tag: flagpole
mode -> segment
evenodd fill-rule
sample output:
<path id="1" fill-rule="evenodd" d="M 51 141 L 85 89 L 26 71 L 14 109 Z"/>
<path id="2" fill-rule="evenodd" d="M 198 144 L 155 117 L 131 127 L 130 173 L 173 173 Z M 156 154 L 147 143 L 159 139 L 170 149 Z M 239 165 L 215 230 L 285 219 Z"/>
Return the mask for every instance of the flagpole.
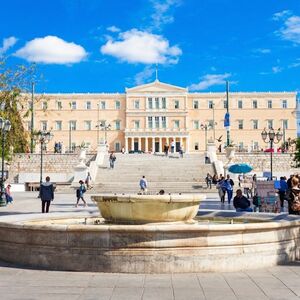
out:
<path id="1" fill-rule="evenodd" d="M 226 81 L 226 103 L 227 113 L 229 116 L 229 83 L 230 82 Z M 230 126 L 227 126 L 227 146 L 231 145 L 230 144 Z"/>

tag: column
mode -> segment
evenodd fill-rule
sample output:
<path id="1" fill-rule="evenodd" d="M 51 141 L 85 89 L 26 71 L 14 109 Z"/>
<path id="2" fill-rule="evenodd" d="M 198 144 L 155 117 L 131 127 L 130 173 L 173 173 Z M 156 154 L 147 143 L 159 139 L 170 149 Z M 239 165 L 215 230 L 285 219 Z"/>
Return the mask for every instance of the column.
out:
<path id="1" fill-rule="evenodd" d="M 154 154 L 155 150 L 155 137 L 152 137 L 152 151 Z"/>
<path id="2" fill-rule="evenodd" d="M 159 141 L 159 152 L 162 153 L 163 152 L 162 149 L 162 139 L 160 136 Z"/>
<path id="3" fill-rule="evenodd" d="M 180 137 L 180 146 L 183 147 L 183 139 L 184 138 Z"/>
<path id="4" fill-rule="evenodd" d="M 189 153 L 189 137 L 187 137 L 186 140 L 186 153 Z M 199 144 L 199 146 L 200 146 L 200 145 Z"/>
<path id="5" fill-rule="evenodd" d="M 134 149 L 134 137 L 131 137 L 131 151 L 135 150 Z"/>
<path id="6" fill-rule="evenodd" d="M 141 147 L 142 149 L 141 141 L 141 137 L 138 137 L 138 150 L 142 150 Z"/>
<path id="7" fill-rule="evenodd" d="M 128 153 L 128 139 L 129 138 L 125 137 L 125 153 Z"/>
<path id="8" fill-rule="evenodd" d="M 148 150 L 148 139 L 149 138 L 145 137 L 145 151 L 147 154 Z"/>

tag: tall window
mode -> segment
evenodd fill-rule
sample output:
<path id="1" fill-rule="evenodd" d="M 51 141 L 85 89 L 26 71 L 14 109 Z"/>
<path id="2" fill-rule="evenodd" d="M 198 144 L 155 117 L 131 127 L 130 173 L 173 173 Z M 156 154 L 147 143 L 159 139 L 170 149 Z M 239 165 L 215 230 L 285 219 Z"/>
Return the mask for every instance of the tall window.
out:
<path id="1" fill-rule="evenodd" d="M 120 101 L 116 100 L 115 103 L 115 108 L 116 110 L 120 110 L 121 104 L 120 106 Z"/>
<path id="2" fill-rule="evenodd" d="M 209 109 L 213 109 L 214 105 L 214 102 L 211 100 L 209 100 L 208 103 L 208 107 Z"/>
<path id="3" fill-rule="evenodd" d="M 282 108 L 286 109 L 287 107 L 287 100 L 282 100 Z"/>
<path id="4" fill-rule="evenodd" d="M 90 131 L 91 129 L 91 121 L 87 120 L 85 121 L 84 122 L 84 129 Z"/>
<path id="5" fill-rule="evenodd" d="M 166 99 L 164 96 L 162 99 L 162 109 L 166 109 Z"/>
<path id="6" fill-rule="evenodd" d="M 58 110 L 62 110 L 62 102 L 61 101 L 57 101 L 56 104 L 57 111 Z"/>
<path id="7" fill-rule="evenodd" d="M 104 110 L 106 109 L 106 102 L 105 101 L 101 101 L 100 104 L 100 108 Z"/>
<path id="8" fill-rule="evenodd" d="M 257 100 L 253 100 L 252 103 L 252 107 L 253 109 L 257 109 L 258 108 L 258 104 Z"/>
<path id="9" fill-rule="evenodd" d="M 156 97 L 155 100 L 155 108 L 158 109 L 159 109 L 159 98 Z"/>
<path id="10" fill-rule="evenodd" d="M 166 117 L 164 116 L 161 117 L 162 123 L 162 128 L 164 128 L 165 130 L 166 126 Z"/>
<path id="11" fill-rule="evenodd" d="M 174 127 L 175 129 L 179 129 L 180 125 L 180 121 L 178 120 L 174 120 Z"/>
<path id="12" fill-rule="evenodd" d="M 121 146 L 120 142 L 116 142 L 115 145 L 115 150 L 116 152 L 120 152 L 121 150 Z"/>
<path id="13" fill-rule="evenodd" d="M 47 131 L 47 121 L 41 121 L 40 125 L 41 123 L 41 130 L 43 131 Z"/>
<path id="14" fill-rule="evenodd" d="M 116 130 L 120 130 L 120 120 L 116 120 L 115 123 L 115 128 Z"/>
<path id="15" fill-rule="evenodd" d="M 76 101 L 72 101 L 71 104 L 71 108 L 72 110 L 76 110 L 77 109 L 77 105 Z"/>
<path id="16" fill-rule="evenodd" d="M 272 108 L 272 100 L 268 100 L 267 105 L 268 108 Z"/>
<path id="17" fill-rule="evenodd" d="M 48 106 L 48 105 L 47 101 L 43 101 L 42 104 L 42 110 L 47 110 Z"/>
<path id="18" fill-rule="evenodd" d="M 152 98 L 148 98 L 148 107 L 149 109 L 153 109 L 153 102 Z"/>
<path id="19" fill-rule="evenodd" d="M 286 120 L 282 120 L 282 125 L 284 129 L 288 129 L 288 120 L 284 119 Z"/>
<path id="20" fill-rule="evenodd" d="M 215 126 L 216 124 L 215 125 L 213 120 L 208 120 L 208 125 L 210 128 L 214 128 L 214 124 Z"/>
<path id="21" fill-rule="evenodd" d="M 253 123 L 253 129 L 258 129 L 258 120 L 254 120 L 252 121 Z"/>
<path id="22" fill-rule="evenodd" d="M 193 104 L 193 108 L 196 109 L 200 108 L 199 107 L 199 101 L 198 100 L 194 100 Z"/>
<path id="23" fill-rule="evenodd" d="M 272 129 L 273 127 L 273 120 L 267 120 L 267 127 L 268 129 Z"/>
<path id="24" fill-rule="evenodd" d="M 152 121 L 152 117 L 148 117 L 148 128 L 152 129 L 153 128 Z"/>
<path id="25" fill-rule="evenodd" d="M 88 101 L 86 103 L 86 109 L 89 110 L 91 109 L 91 103 L 92 102 Z"/>
<path id="26" fill-rule="evenodd" d="M 76 129 L 76 121 L 69 121 L 69 125 L 70 127 L 69 128 L 73 131 L 77 130 Z"/>
<path id="27" fill-rule="evenodd" d="M 139 129 L 140 127 L 140 122 L 141 121 L 138 120 L 134 121 L 134 125 L 135 129 Z"/>
<path id="28" fill-rule="evenodd" d="M 241 109 L 243 108 L 243 101 L 242 100 L 238 100 L 238 108 Z"/>
<path id="29" fill-rule="evenodd" d="M 238 129 L 243 129 L 243 120 L 238 120 Z"/>
<path id="30" fill-rule="evenodd" d="M 175 100 L 174 103 L 174 107 L 175 109 L 179 109 L 179 100 Z"/>
<path id="31" fill-rule="evenodd" d="M 160 126 L 159 122 L 159 118 L 157 115 L 155 118 L 155 128 L 159 128 L 159 124 Z"/>
<path id="32" fill-rule="evenodd" d="M 199 129 L 199 121 L 197 120 L 195 121 L 193 121 L 193 128 L 197 130 Z"/>
<path id="33" fill-rule="evenodd" d="M 60 131 L 62 130 L 62 121 L 55 121 L 55 130 Z"/>
<path id="34" fill-rule="evenodd" d="M 135 100 L 134 103 L 134 107 L 135 109 L 139 109 L 140 107 L 140 101 L 139 100 Z"/>

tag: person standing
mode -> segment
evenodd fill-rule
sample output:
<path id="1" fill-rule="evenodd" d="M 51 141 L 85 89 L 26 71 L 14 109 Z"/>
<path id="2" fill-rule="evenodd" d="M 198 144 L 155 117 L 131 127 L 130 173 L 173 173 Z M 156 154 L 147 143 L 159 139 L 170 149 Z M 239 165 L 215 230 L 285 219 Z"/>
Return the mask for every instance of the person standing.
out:
<path id="1" fill-rule="evenodd" d="M 87 206 L 87 204 L 83 196 L 86 191 L 86 189 L 83 181 L 81 179 L 79 182 L 80 186 L 79 187 L 76 191 L 77 202 L 76 203 L 75 207 L 78 207 L 79 202 L 80 198 L 84 203 L 84 206 Z"/>
<path id="2" fill-rule="evenodd" d="M 7 204 L 10 203 L 12 203 L 13 200 L 10 189 L 11 187 L 11 186 L 9 183 L 5 189 L 5 195 Z"/>
<path id="3" fill-rule="evenodd" d="M 181 158 L 183 158 L 183 152 L 184 154 L 183 146 L 180 146 L 179 149 L 179 153 Z"/>
<path id="4" fill-rule="evenodd" d="M 48 175 L 45 179 L 47 180 L 41 184 L 40 189 L 40 196 L 42 203 L 42 213 L 48 213 L 51 201 L 53 201 L 54 197 L 54 187 L 52 183 L 50 182 L 50 178 Z"/>
<path id="5" fill-rule="evenodd" d="M 210 188 L 211 190 L 212 186 L 212 177 L 208 172 L 207 175 L 205 179 L 207 186 L 207 188 Z"/>
<path id="6" fill-rule="evenodd" d="M 233 192 L 233 187 L 234 183 L 232 179 L 231 179 L 229 174 L 228 173 L 226 180 L 224 180 L 223 187 L 225 188 L 227 195 L 228 201 L 229 206 L 232 198 Z"/>
<path id="7" fill-rule="evenodd" d="M 286 197 L 286 193 L 288 189 L 288 186 L 286 181 L 284 177 L 282 177 L 284 176 L 280 177 L 280 187 L 278 191 L 279 195 L 280 203 L 281 210 L 283 211 L 284 205 L 284 201 Z"/>
<path id="8" fill-rule="evenodd" d="M 85 182 L 85 183 L 87 187 L 87 189 L 91 189 L 92 188 L 91 183 L 92 179 L 90 173 L 91 172 L 88 172 Z"/>
<path id="9" fill-rule="evenodd" d="M 174 153 L 175 153 L 175 142 L 176 141 L 172 140 L 171 145 L 171 152 Z"/>
<path id="10" fill-rule="evenodd" d="M 169 147 L 167 143 L 164 145 L 164 152 L 166 157 L 168 157 Z"/>
<path id="11" fill-rule="evenodd" d="M 146 179 L 145 176 L 141 176 L 143 177 L 141 178 L 139 183 L 140 187 L 140 188 L 142 192 L 143 193 L 147 192 L 148 184 Z"/>
<path id="12" fill-rule="evenodd" d="M 114 152 L 111 152 L 110 156 L 109 157 L 110 168 L 113 169 L 114 169 L 114 165 L 116 160 L 116 156 L 115 156 Z"/>
<path id="13" fill-rule="evenodd" d="M 222 204 L 224 204 L 225 200 L 225 196 L 226 190 L 224 187 L 224 182 L 225 180 L 224 175 L 223 177 L 221 173 L 220 178 L 221 179 L 219 179 L 216 185 L 216 187 L 218 191 L 221 203 Z"/>

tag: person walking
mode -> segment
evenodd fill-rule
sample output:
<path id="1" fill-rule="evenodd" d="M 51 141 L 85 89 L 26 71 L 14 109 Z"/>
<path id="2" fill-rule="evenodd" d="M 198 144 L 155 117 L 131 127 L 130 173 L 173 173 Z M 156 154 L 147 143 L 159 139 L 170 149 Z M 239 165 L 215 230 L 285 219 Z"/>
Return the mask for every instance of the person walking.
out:
<path id="1" fill-rule="evenodd" d="M 183 152 L 184 154 L 183 146 L 180 146 L 179 149 L 179 154 L 182 159 L 183 157 Z"/>
<path id="2" fill-rule="evenodd" d="M 207 175 L 205 179 L 206 185 L 207 183 L 207 188 L 210 188 L 211 190 L 212 186 L 212 177 L 208 172 Z"/>
<path id="3" fill-rule="evenodd" d="M 146 193 L 147 192 L 148 184 L 146 179 L 145 176 L 141 176 L 143 177 L 141 178 L 139 183 L 140 187 L 142 193 Z"/>
<path id="4" fill-rule="evenodd" d="M 76 203 L 75 207 L 78 207 L 79 202 L 80 198 L 83 202 L 85 207 L 87 206 L 87 204 L 83 196 L 86 191 L 86 189 L 83 181 L 81 179 L 79 182 L 80 186 L 79 187 L 76 191 L 77 202 Z"/>
<path id="5" fill-rule="evenodd" d="M 114 165 L 116 160 L 116 156 L 115 156 L 114 152 L 111 152 L 110 156 L 109 157 L 110 168 L 113 169 L 114 169 Z"/>
<path id="6" fill-rule="evenodd" d="M 166 143 L 164 146 L 164 152 L 166 157 L 168 157 L 169 147 L 170 146 Z"/>
<path id="7" fill-rule="evenodd" d="M 286 197 L 286 193 L 288 189 L 288 187 L 287 183 L 285 179 L 285 177 L 281 176 L 280 179 L 280 187 L 278 191 L 280 202 L 281 211 L 283 211 L 284 207 L 284 201 Z"/>
<path id="8" fill-rule="evenodd" d="M 10 203 L 12 203 L 13 200 L 10 189 L 12 187 L 10 186 L 12 185 L 8 184 L 5 189 L 5 195 L 7 204 Z"/>
<path id="9" fill-rule="evenodd" d="M 236 191 L 236 195 L 233 200 L 233 204 L 236 210 L 236 212 L 253 212 L 253 210 L 250 206 L 251 204 L 249 200 L 244 196 L 241 189 L 237 189 Z"/>
<path id="10" fill-rule="evenodd" d="M 216 185 L 216 189 L 217 188 L 221 203 L 222 204 L 224 204 L 225 200 L 225 196 L 226 190 L 223 186 L 225 180 L 224 175 L 223 177 L 221 173 L 220 178 L 220 179 L 219 179 Z"/>
<path id="11" fill-rule="evenodd" d="M 232 198 L 233 192 L 234 181 L 233 183 L 233 181 L 230 177 L 229 173 L 223 183 L 223 188 L 226 190 L 228 201 L 229 206 Z"/>
<path id="12" fill-rule="evenodd" d="M 87 189 L 91 189 L 92 188 L 91 183 L 92 179 L 90 173 L 91 172 L 88 172 L 85 182 Z"/>
<path id="13" fill-rule="evenodd" d="M 174 153 L 175 153 L 175 142 L 176 141 L 172 140 L 171 145 L 171 152 Z"/>
<path id="14" fill-rule="evenodd" d="M 52 183 L 50 182 L 50 178 L 51 177 L 47 176 L 45 182 L 41 183 L 40 188 L 40 196 L 42 203 L 42 213 L 48 213 L 51 202 L 54 198 L 54 187 Z"/>

